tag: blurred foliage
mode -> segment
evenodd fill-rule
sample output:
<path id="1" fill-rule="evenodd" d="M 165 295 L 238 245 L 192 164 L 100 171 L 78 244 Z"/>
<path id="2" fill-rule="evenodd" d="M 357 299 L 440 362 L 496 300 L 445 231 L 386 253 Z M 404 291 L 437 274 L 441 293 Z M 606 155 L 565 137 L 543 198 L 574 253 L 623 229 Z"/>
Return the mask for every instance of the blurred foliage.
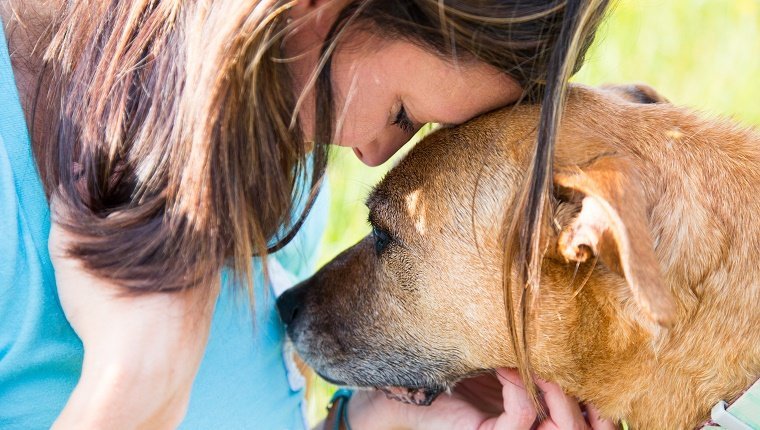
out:
<path id="1" fill-rule="evenodd" d="M 732 117 L 748 124 L 760 125 L 760 0 L 620 0 L 615 3 L 586 58 L 586 63 L 573 81 L 590 84 L 644 82 L 651 85 L 675 103 L 692 107 L 710 114 Z M 368 233 L 367 212 L 364 201 L 371 188 L 398 159 L 401 154 L 379 168 L 367 168 L 358 161 L 350 149 L 335 148 L 329 173 L 333 199 L 328 229 L 323 240 L 320 260 L 323 264 Z M 310 388 L 309 415 L 313 423 L 322 418 L 332 387 L 316 379 Z"/>
<path id="2" fill-rule="evenodd" d="M 587 56 L 587 62 L 574 79 L 579 82 L 593 84 L 631 82 L 644 82 L 651 85 L 676 104 L 685 105 L 710 113 L 731 116 L 749 124 L 760 124 L 760 0 L 626 0 L 616 2 L 608 18 L 601 28 L 595 43 Z"/>

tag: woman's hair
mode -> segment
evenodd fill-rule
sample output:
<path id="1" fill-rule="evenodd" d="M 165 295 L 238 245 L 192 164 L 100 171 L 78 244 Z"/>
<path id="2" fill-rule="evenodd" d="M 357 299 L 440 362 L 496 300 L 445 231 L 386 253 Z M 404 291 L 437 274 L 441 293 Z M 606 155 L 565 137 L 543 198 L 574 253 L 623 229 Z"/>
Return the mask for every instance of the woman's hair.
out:
<path id="1" fill-rule="evenodd" d="M 250 280 L 252 255 L 265 256 L 274 237 L 292 224 L 295 202 L 315 188 L 325 169 L 328 146 L 306 142 L 297 120 L 293 122 L 295 97 L 288 67 L 282 61 L 281 33 L 286 24 L 287 2 L 238 0 L 107 0 L 103 1 L 67 1 L 52 29 L 51 42 L 45 54 L 44 84 L 50 91 L 39 95 L 35 109 L 53 116 L 52 130 L 36 130 L 35 137 L 48 140 L 40 160 L 47 191 L 58 199 L 58 220 L 79 239 L 68 253 L 81 260 L 88 270 L 135 291 L 169 291 L 215 281 L 224 265 L 230 265 L 242 281 Z"/>
<path id="2" fill-rule="evenodd" d="M 316 81 L 317 101 L 316 146 L 305 140 L 295 112 L 298 100 L 282 50 L 283 35 L 290 26 L 286 19 L 292 0 L 106 0 L 102 1 L 67 1 L 52 27 L 42 83 L 50 90 L 39 95 L 35 109 L 53 117 L 51 130 L 35 130 L 35 139 L 47 140 L 39 160 L 48 193 L 58 196 L 58 220 L 80 240 L 69 252 L 95 274 L 110 279 L 134 291 L 163 291 L 190 287 L 213 280 L 227 264 L 242 280 L 250 279 L 250 256 L 266 256 L 273 238 L 285 228 L 298 229 L 292 222 L 300 197 L 313 198 L 327 161 L 327 146 L 335 131 L 335 110 L 330 68 L 331 54 L 347 29 L 360 24 L 382 37 L 410 41 L 449 60 L 481 60 L 517 80 L 525 89 L 525 99 L 542 104 L 536 149 L 522 194 L 504 220 L 504 274 L 505 302 L 518 364 L 526 381 L 530 379 L 524 320 L 528 298 L 538 284 L 542 253 L 539 241 L 552 182 L 552 156 L 567 80 L 578 69 L 608 0 L 354 0 L 342 11 L 325 42 Z M 513 271 L 525 294 L 513 300 L 511 284 Z M 518 306 L 523 317 L 514 318 Z"/>
<path id="3" fill-rule="evenodd" d="M 531 379 L 527 339 L 529 304 L 537 294 L 544 246 L 541 242 L 541 231 L 545 228 L 552 186 L 554 145 L 563 107 L 568 80 L 580 67 L 608 4 L 608 0 L 366 0 L 354 2 L 339 16 L 323 49 L 327 55 L 341 42 L 341 33 L 349 32 L 354 28 L 368 29 L 382 37 L 400 39 L 414 43 L 450 61 L 474 60 L 486 63 L 518 81 L 524 89 L 523 101 L 542 103 L 536 145 L 525 183 L 514 205 L 505 214 L 502 227 L 503 261 L 503 281 L 505 308 L 517 364 L 530 396 L 538 406 L 536 388 Z M 317 83 L 318 98 L 323 115 L 318 126 L 322 136 L 330 136 L 335 110 L 328 59 Z M 513 297 L 513 280 L 522 291 L 519 297 Z"/>

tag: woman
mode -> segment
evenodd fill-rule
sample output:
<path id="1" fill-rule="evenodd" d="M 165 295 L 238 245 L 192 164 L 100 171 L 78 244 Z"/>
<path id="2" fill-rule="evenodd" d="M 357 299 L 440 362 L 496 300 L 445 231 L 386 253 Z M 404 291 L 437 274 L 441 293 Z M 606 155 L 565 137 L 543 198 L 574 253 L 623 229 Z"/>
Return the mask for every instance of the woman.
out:
<path id="1" fill-rule="evenodd" d="M 550 171 L 553 134 L 564 84 L 590 41 L 604 1 L 396 1 L 154 0 L 86 2 L 20 1 L 4 3 L 2 14 L 11 55 L 0 51 L 3 91 L 1 206 L 5 241 L 0 259 L 0 406 L 1 428 L 95 428 L 169 428 L 181 424 L 188 428 L 300 428 L 301 392 L 296 379 L 289 380 L 281 360 L 282 334 L 267 285 L 305 275 L 303 255 L 314 255 L 313 238 L 322 202 L 315 195 L 327 161 L 327 142 L 351 147 L 366 164 L 377 165 L 394 153 L 426 122 L 457 124 L 487 111 L 523 99 L 543 100 L 542 133 L 524 207 L 528 228 L 509 242 L 511 249 L 526 249 L 541 218 L 541 197 Z M 349 402 L 349 421 L 357 429 L 394 424 L 419 428 L 529 428 L 536 416 L 530 396 L 512 372 L 498 380 L 464 382 L 460 391 L 428 408 L 410 408 L 386 400 L 376 393 L 362 393 Z M 553 385 L 543 385 L 552 419 L 543 425 L 585 424 L 579 408 Z M 295 245 L 272 254 L 300 229 Z M 522 253 L 514 258 L 535 265 L 537 258 Z M 52 229 L 46 196 L 54 202 Z"/>

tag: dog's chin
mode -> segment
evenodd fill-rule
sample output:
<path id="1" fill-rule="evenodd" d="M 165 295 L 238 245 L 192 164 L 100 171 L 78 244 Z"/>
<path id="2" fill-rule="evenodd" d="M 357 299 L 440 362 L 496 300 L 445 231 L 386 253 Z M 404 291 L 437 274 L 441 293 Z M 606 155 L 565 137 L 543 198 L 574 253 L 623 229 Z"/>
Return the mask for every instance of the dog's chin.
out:
<path id="1" fill-rule="evenodd" d="M 321 378 L 334 385 L 378 390 L 384 393 L 387 398 L 411 405 L 428 406 L 443 392 L 447 391 L 470 372 L 461 368 L 457 362 L 451 367 L 441 365 L 443 360 L 421 360 L 418 353 L 403 351 L 395 355 L 357 356 L 346 356 L 335 351 L 316 348 L 304 343 L 302 339 L 296 338 L 294 343 L 301 357 Z M 394 366 L 387 363 L 409 363 L 410 366 Z"/>

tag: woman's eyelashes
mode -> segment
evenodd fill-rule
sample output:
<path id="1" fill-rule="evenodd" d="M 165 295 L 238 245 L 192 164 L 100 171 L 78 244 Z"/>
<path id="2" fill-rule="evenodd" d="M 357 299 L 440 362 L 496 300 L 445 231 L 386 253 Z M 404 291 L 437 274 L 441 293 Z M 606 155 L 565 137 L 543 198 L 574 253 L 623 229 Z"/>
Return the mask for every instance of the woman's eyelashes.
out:
<path id="1" fill-rule="evenodd" d="M 416 126 L 414 122 L 410 119 L 403 104 L 401 104 L 398 112 L 395 117 L 395 118 L 391 123 L 396 126 L 406 133 L 410 135 L 414 134 L 416 130 Z"/>

